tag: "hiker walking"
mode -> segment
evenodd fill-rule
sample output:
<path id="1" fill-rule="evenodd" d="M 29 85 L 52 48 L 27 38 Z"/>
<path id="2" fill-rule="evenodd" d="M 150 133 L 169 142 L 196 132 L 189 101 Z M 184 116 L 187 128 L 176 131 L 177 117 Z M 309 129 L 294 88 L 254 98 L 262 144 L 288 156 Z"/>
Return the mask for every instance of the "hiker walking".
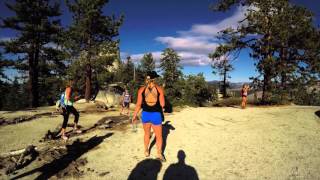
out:
<path id="1" fill-rule="evenodd" d="M 242 109 L 245 109 L 246 108 L 247 100 L 248 92 L 250 88 L 249 85 L 245 84 L 244 84 L 241 90 L 241 94 L 242 100 L 241 105 Z"/>
<path id="2" fill-rule="evenodd" d="M 143 125 L 144 133 L 144 153 L 147 158 L 150 154 L 149 148 L 150 136 L 151 127 L 156 137 L 157 154 L 157 158 L 162 161 L 166 161 L 165 160 L 162 153 L 162 119 L 161 115 L 163 111 L 165 104 L 164 92 L 163 88 L 158 85 L 155 80 L 159 75 L 155 71 L 147 72 L 146 81 L 145 79 L 146 84 L 138 90 L 138 94 L 136 106 L 132 120 L 132 123 L 135 123 L 137 115 L 142 107 L 142 117 L 141 117 Z"/>
<path id="3" fill-rule="evenodd" d="M 78 128 L 79 114 L 78 112 L 73 105 L 76 100 L 78 100 L 79 97 L 75 97 L 75 94 L 73 88 L 73 80 L 69 80 L 69 82 L 68 82 L 64 93 L 63 93 L 60 101 L 62 101 L 61 103 L 63 107 L 62 109 L 63 111 L 63 122 L 60 134 L 62 139 L 67 140 L 68 138 L 66 135 L 66 129 L 70 113 L 74 115 L 74 124 L 73 131 L 76 133 L 81 133 L 82 131 Z"/>
<path id="4" fill-rule="evenodd" d="M 129 110 L 130 111 L 131 96 L 126 88 L 122 95 L 122 99 L 121 97 L 122 101 L 121 106 L 122 106 L 120 115 L 121 114 L 125 114 L 124 110 L 128 111 L 126 113 L 128 117 L 130 114 Z"/>

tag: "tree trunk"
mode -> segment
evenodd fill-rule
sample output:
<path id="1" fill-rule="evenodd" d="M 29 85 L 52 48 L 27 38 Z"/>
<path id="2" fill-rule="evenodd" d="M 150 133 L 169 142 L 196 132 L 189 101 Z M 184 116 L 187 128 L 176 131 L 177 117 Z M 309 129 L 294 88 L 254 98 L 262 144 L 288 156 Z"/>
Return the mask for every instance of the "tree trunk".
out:
<path id="1" fill-rule="evenodd" d="M 267 71 L 265 71 L 263 83 L 262 101 L 263 104 L 266 104 L 270 99 L 270 82 L 271 84 L 270 80 L 271 82 L 270 74 L 271 74 L 268 69 Z"/>
<path id="2" fill-rule="evenodd" d="M 39 54 L 39 50 L 36 49 L 36 50 L 29 54 L 29 82 L 30 100 L 31 98 L 30 106 L 33 107 L 38 107 L 39 105 L 39 100 L 38 102 L 39 97 L 38 86 L 38 64 Z"/>
<path id="3" fill-rule="evenodd" d="M 282 89 L 281 96 L 281 101 L 289 99 L 288 98 L 288 94 L 287 89 L 288 91 L 287 84 L 288 79 L 287 75 L 288 69 L 287 60 L 288 60 L 287 56 L 287 52 L 286 48 L 281 48 L 280 54 L 281 60 L 280 58 L 281 67 L 280 65 L 281 75 L 280 73 L 281 79 L 281 91 Z"/>
<path id="4" fill-rule="evenodd" d="M 90 100 L 91 94 L 91 82 L 92 72 L 91 65 L 88 63 L 86 66 L 86 86 L 85 93 L 85 97 L 87 104 Z"/>
<path id="5" fill-rule="evenodd" d="M 224 75 L 223 80 L 223 97 L 226 98 L 227 96 L 227 90 L 226 92 L 227 87 L 226 84 L 227 72 L 226 68 L 224 68 L 224 72 L 222 73 L 224 73 L 223 77 Z"/>
<path id="6" fill-rule="evenodd" d="M 266 79 L 267 79 L 266 75 L 264 75 L 263 85 L 262 98 L 261 100 L 263 105 L 264 104 L 266 103 L 266 88 L 267 90 L 266 85 L 267 87 Z"/>
<path id="7" fill-rule="evenodd" d="M 264 61 L 268 61 L 263 63 L 265 64 L 264 68 L 264 73 L 263 88 L 262 99 L 262 103 L 265 104 L 270 100 L 270 93 L 271 75 L 271 69 L 273 65 L 274 64 L 270 62 L 272 59 L 272 53 L 270 47 L 271 35 L 271 31 L 269 28 L 266 34 L 266 53 L 265 51 L 266 55 Z M 269 18 L 267 15 L 265 18 L 267 24 L 269 25 Z"/>

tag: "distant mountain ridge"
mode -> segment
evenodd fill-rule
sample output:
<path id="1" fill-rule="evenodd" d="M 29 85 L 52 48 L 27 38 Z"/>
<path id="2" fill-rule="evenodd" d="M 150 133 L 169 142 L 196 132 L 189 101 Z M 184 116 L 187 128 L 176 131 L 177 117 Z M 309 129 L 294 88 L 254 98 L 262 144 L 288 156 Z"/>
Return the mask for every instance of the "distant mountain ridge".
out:
<path id="1" fill-rule="evenodd" d="M 244 83 L 245 84 L 250 84 L 250 82 L 229 82 L 230 86 L 230 89 L 238 89 L 242 87 Z M 213 85 L 219 85 L 220 82 L 221 84 L 221 81 L 215 80 L 211 81 L 207 81 L 208 84 Z"/>

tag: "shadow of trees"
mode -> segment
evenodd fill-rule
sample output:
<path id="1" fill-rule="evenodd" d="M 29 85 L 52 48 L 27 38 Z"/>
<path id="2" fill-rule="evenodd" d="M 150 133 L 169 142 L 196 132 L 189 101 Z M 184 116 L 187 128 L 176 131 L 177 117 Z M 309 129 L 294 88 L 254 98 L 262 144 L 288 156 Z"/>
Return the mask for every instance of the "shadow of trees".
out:
<path id="1" fill-rule="evenodd" d="M 52 161 L 40 167 L 12 178 L 13 180 L 16 179 L 22 178 L 28 176 L 37 172 L 41 173 L 38 177 L 34 178 L 40 180 L 44 179 L 48 179 L 69 166 L 69 164 L 76 160 L 84 154 L 88 152 L 90 150 L 102 143 L 104 139 L 109 137 L 113 135 L 113 133 L 107 133 L 106 135 L 102 136 L 95 136 L 91 138 L 84 142 L 80 142 L 80 140 L 77 140 L 70 145 L 67 145 L 67 153 L 59 158 Z"/>

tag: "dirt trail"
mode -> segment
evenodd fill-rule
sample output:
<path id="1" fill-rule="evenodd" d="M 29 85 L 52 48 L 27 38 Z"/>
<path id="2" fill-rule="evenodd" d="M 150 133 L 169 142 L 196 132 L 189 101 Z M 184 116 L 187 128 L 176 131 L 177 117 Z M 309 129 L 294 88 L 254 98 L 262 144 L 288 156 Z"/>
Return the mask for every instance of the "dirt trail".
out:
<path id="1" fill-rule="evenodd" d="M 186 108 L 181 111 L 166 116 L 166 122 L 163 128 L 165 147 L 164 152 L 167 162 L 161 164 L 154 160 L 156 153 L 156 146 L 152 146 L 150 158 L 146 159 L 143 155 L 143 131 L 140 123 L 137 132 L 132 131 L 131 125 L 125 125 L 115 129 L 98 129 L 80 136 L 80 141 L 71 143 L 58 159 L 45 163 L 34 162 L 8 177 L 12 178 L 20 176 L 24 179 L 33 179 L 39 177 L 46 177 L 42 170 L 54 167 L 56 161 L 60 162 L 64 158 L 70 158 L 74 161 L 63 165 L 64 169 L 60 167 L 59 172 L 51 173 L 49 177 L 53 179 L 60 177 L 78 178 L 70 172 L 67 177 L 60 174 L 75 163 L 81 164 L 76 167 L 80 173 L 80 177 L 87 179 L 130 179 L 145 177 L 153 179 L 181 179 L 186 176 L 194 179 L 320 179 L 320 159 L 320 119 L 317 115 L 320 107 L 288 106 L 286 107 L 271 107 L 265 108 L 251 107 L 244 110 L 237 108 Z M 0 127 L 1 144 L 6 143 L 10 147 L 1 147 L 1 152 L 12 150 L 13 145 L 24 147 L 34 141 L 29 134 L 33 133 L 34 138 L 42 137 L 45 132 L 36 132 L 55 127 L 57 123 L 43 117 L 41 120 L 27 122 L 12 126 Z M 102 115 L 98 114 L 87 114 L 82 117 L 81 125 L 88 127 L 98 121 Z M 25 142 L 18 139 L 25 135 L 29 142 Z M 8 131 L 16 131 L 10 135 L 7 135 Z M 80 149 L 77 154 L 75 149 Z"/>

